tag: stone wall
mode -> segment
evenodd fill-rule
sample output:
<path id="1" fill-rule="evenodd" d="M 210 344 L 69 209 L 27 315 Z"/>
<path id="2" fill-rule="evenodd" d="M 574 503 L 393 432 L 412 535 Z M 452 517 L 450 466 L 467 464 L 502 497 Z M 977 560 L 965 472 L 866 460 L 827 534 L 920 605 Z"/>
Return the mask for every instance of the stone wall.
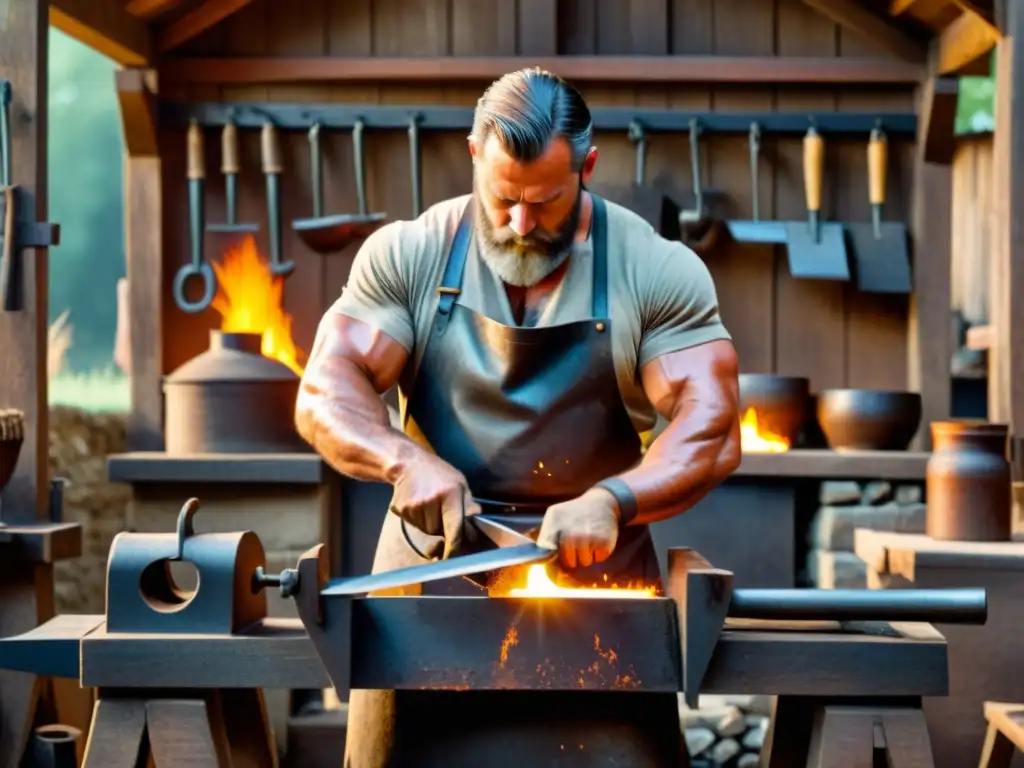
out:
<path id="1" fill-rule="evenodd" d="M 687 748 L 691 758 L 691 768 L 756 768 L 759 764 L 759 755 L 768 731 L 771 709 L 771 696 L 714 696 L 699 696 L 698 708 L 690 709 L 680 700 L 680 719 Z"/>
<path id="2" fill-rule="evenodd" d="M 859 483 L 852 481 L 824 481 L 821 488 L 820 507 L 811 525 L 807 569 L 811 584 L 826 589 L 867 588 L 865 564 L 853 553 L 853 536 L 856 528 L 909 533 L 925 533 L 925 505 L 922 501 L 923 491 L 921 484 L 894 485 L 882 481 Z"/>
<path id="3" fill-rule="evenodd" d="M 95 413 L 76 408 L 60 406 L 50 408 L 49 449 L 51 478 L 66 478 L 64 493 L 64 520 L 82 524 L 83 552 L 80 558 L 58 563 L 56 571 L 56 606 L 59 613 L 103 613 L 105 609 L 105 572 L 107 556 L 113 537 L 128 526 L 130 489 L 127 485 L 108 483 L 106 466 L 107 456 L 126 451 L 126 414 Z"/>

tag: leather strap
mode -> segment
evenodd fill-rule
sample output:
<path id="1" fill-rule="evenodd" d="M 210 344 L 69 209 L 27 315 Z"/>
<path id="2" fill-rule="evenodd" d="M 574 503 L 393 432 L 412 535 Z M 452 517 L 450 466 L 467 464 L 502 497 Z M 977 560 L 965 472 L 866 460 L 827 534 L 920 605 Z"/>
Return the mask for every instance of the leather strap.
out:
<path id="1" fill-rule="evenodd" d="M 593 254 L 593 305 L 592 314 L 595 319 L 604 319 L 609 317 L 608 312 L 607 221 L 605 204 L 602 199 L 591 193 L 591 197 L 593 204 L 591 230 L 591 235 Z"/>
<path id="2" fill-rule="evenodd" d="M 595 484 L 594 487 L 601 488 L 609 492 L 617 501 L 619 508 L 619 520 L 620 528 L 628 525 L 635 519 L 638 513 L 638 507 L 636 498 L 631 488 L 623 480 L 616 478 L 609 478 Z"/>

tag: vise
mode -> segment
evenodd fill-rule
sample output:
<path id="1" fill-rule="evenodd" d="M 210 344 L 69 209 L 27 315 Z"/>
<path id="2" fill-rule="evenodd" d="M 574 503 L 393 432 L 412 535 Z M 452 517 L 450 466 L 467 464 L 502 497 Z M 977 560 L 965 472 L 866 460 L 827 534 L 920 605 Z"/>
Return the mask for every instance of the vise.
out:
<path id="1" fill-rule="evenodd" d="M 121 532 L 113 539 L 108 559 L 106 595 L 107 599 L 106 629 L 107 633 L 233 634 L 267 616 L 266 592 L 253 588 L 254 573 L 265 566 L 265 553 L 260 539 L 251 531 L 195 535 L 193 522 L 200 501 L 192 497 L 181 509 L 175 534 Z M 171 571 L 173 562 L 189 563 L 196 569 L 198 581 L 194 590 L 183 590 L 176 584 Z"/>

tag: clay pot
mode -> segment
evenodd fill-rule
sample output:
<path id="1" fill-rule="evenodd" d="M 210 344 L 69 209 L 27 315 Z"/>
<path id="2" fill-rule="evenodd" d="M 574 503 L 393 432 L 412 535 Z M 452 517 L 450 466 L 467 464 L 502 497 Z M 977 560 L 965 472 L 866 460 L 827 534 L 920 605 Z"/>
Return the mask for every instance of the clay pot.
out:
<path id="1" fill-rule="evenodd" d="M 754 408 L 758 416 L 758 424 L 761 429 L 789 440 L 791 447 L 798 443 L 809 409 L 809 382 L 808 378 L 780 376 L 771 374 L 740 374 L 738 378 L 741 416 L 750 408 Z"/>
<path id="2" fill-rule="evenodd" d="M 817 419 L 830 448 L 837 451 L 850 450 L 905 450 L 917 431 L 921 418 L 921 397 L 919 393 L 899 391 L 884 391 L 849 389 L 829 389 L 817 394 Z"/>
<path id="3" fill-rule="evenodd" d="M 1008 426 L 1004 424 L 992 424 L 982 421 L 964 420 L 931 423 L 933 451 L 926 470 L 927 535 L 935 539 L 961 541 L 1009 541 L 1011 528 L 1011 473 L 1007 455 Z"/>

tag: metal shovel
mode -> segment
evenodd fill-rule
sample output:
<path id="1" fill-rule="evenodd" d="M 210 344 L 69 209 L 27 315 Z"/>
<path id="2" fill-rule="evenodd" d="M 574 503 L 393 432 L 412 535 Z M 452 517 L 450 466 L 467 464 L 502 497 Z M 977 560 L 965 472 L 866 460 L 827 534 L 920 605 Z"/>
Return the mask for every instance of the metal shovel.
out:
<path id="1" fill-rule="evenodd" d="M 237 128 L 234 123 L 229 121 L 224 126 L 221 139 L 222 147 L 222 161 L 221 170 L 224 177 L 225 191 L 226 223 L 207 224 L 206 230 L 215 233 L 238 234 L 255 232 L 259 230 L 258 223 L 237 223 L 237 177 L 240 167 Z"/>
<path id="2" fill-rule="evenodd" d="M 805 136 L 803 146 L 804 181 L 807 211 L 807 222 L 787 222 L 788 261 L 791 275 L 795 278 L 849 281 L 850 275 L 843 227 L 837 223 L 825 223 L 821 222 L 822 181 L 824 161 L 824 140 L 813 126 Z"/>
<path id="3" fill-rule="evenodd" d="M 357 195 L 358 213 L 324 216 L 323 211 L 323 169 L 320 139 L 321 126 L 318 122 L 310 128 L 309 133 L 313 211 L 313 217 L 293 221 L 293 228 L 311 250 L 324 255 L 338 252 L 355 240 L 365 238 L 382 225 L 387 217 L 386 213 L 367 213 L 363 140 L 364 125 L 362 120 L 356 120 L 352 132 L 355 182 Z"/>
<path id="4" fill-rule="evenodd" d="M 744 243 L 785 244 L 787 239 L 787 224 L 776 221 L 760 221 L 759 216 L 759 163 L 761 140 L 761 126 L 755 122 L 751 124 L 749 136 L 750 170 L 752 185 L 752 220 L 733 220 L 725 223 L 733 240 Z"/>
<path id="5" fill-rule="evenodd" d="M 680 240 L 698 254 L 703 254 L 713 249 L 717 242 L 722 228 L 722 222 L 708 215 L 704 202 L 704 193 L 701 176 L 700 138 L 702 130 L 698 121 L 694 117 L 689 124 L 689 140 L 693 195 L 695 201 L 693 209 L 684 210 L 679 213 L 679 222 L 681 230 Z"/>
<path id="6" fill-rule="evenodd" d="M 871 132 L 867 150 L 869 193 L 873 222 L 852 224 L 847 227 L 854 253 L 854 261 L 858 289 L 863 292 L 908 294 L 911 290 L 911 275 L 906 226 L 899 222 L 881 222 L 886 194 L 887 159 L 887 141 L 883 131 L 876 128 Z"/>

